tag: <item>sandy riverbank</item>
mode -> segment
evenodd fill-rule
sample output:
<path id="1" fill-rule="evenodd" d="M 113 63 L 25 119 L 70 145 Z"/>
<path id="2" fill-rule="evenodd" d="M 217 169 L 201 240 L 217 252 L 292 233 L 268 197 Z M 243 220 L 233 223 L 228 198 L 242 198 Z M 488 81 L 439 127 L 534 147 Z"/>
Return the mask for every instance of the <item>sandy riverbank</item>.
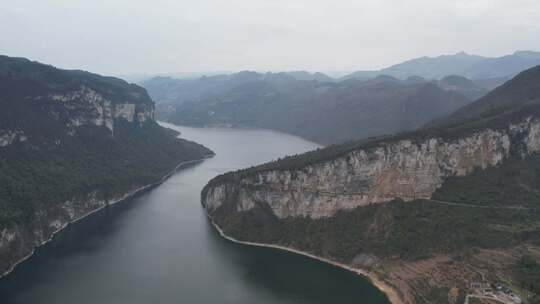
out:
<path id="1" fill-rule="evenodd" d="M 212 224 L 222 237 L 232 242 L 240 244 L 261 247 L 277 249 L 308 257 L 355 273 L 368 279 L 372 285 L 373 285 L 386 295 L 391 304 L 403 304 L 403 301 L 396 290 L 383 281 L 378 278 L 376 274 L 365 270 L 354 268 L 348 265 L 337 262 L 302 251 L 287 247 L 277 245 L 258 243 L 241 241 L 233 238 L 225 234 L 221 228 L 215 223 L 211 216 L 207 214 Z"/>

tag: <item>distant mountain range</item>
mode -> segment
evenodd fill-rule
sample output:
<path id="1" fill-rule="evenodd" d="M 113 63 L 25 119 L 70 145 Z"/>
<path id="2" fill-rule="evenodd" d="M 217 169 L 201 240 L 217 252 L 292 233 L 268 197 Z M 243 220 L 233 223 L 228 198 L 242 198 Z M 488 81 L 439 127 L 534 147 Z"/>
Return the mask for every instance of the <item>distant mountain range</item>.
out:
<path id="1" fill-rule="evenodd" d="M 378 135 L 395 133 L 415 129 L 432 120 L 447 114 L 485 94 L 487 90 L 467 79 L 459 76 L 446 77 L 439 81 L 428 81 L 420 77 L 413 77 L 403 80 L 387 76 L 380 76 L 367 81 L 355 80 L 348 80 L 340 82 L 328 82 L 296 80 L 287 74 L 265 74 L 242 73 L 229 76 L 230 79 L 239 79 L 239 75 L 249 75 L 253 80 L 239 84 L 235 81 L 235 86 L 224 91 L 220 94 L 215 90 L 203 99 L 180 104 L 158 105 L 158 117 L 174 123 L 195 126 L 215 126 L 268 128 L 300 136 L 322 144 L 331 144 Z"/>
<path id="2" fill-rule="evenodd" d="M 178 79 L 167 77 L 156 77 L 141 83 L 144 88 L 146 88 L 151 97 L 158 103 L 166 103 L 181 104 L 185 102 L 191 102 L 214 97 L 242 84 L 251 82 L 268 80 L 273 81 L 289 82 L 297 79 L 286 73 L 261 73 L 246 71 L 237 73 L 224 75 L 206 76 L 194 79 Z M 300 73 L 304 77 L 309 77 L 309 73 Z"/>
<path id="3" fill-rule="evenodd" d="M 402 79 L 413 76 L 420 76 L 429 79 L 439 79 L 447 75 L 458 75 L 473 79 L 481 79 L 500 78 L 509 79 L 524 70 L 540 64 L 540 52 L 526 51 L 518 51 L 512 54 L 496 58 L 492 58 L 467 54 L 463 52 L 452 55 L 444 55 L 436 57 L 422 57 L 410 60 L 376 71 L 358 71 L 343 77 L 341 80 L 350 79 L 366 79 L 375 77 L 379 75 L 387 75 Z"/>
<path id="4" fill-rule="evenodd" d="M 212 125 L 269 128 L 300 136 L 324 144 L 331 144 L 368 137 L 412 130 L 430 121 L 441 117 L 476 99 L 505 82 L 508 78 L 533 65 L 540 64 L 540 53 L 529 51 L 522 51 L 499 58 L 490 58 L 462 53 L 431 58 L 425 57 L 410 60 L 379 71 L 357 72 L 338 80 L 324 74 L 301 71 L 274 73 L 259 73 L 250 71 L 190 79 L 175 79 L 167 77 L 157 77 L 142 83 L 157 104 L 157 115 L 159 119 L 181 124 L 200 126 Z"/>
<path id="5" fill-rule="evenodd" d="M 292 72 L 285 72 L 289 75 L 293 77 L 297 80 L 313 81 L 314 80 L 324 82 L 332 82 L 337 80 L 323 73 L 318 72 L 312 73 L 304 71 L 294 71 Z"/>
<path id="6" fill-rule="evenodd" d="M 337 79 L 331 77 L 325 74 L 317 72 L 296 71 L 276 73 L 260 73 L 249 71 L 245 71 L 237 73 L 178 79 L 170 77 L 155 77 L 144 81 L 140 84 L 147 89 L 151 97 L 158 103 L 171 103 L 180 104 L 187 101 L 196 101 L 220 94 L 238 85 L 248 82 L 280 78 L 285 81 L 295 80 L 329 82 L 337 82 L 350 79 L 366 80 L 385 75 L 404 80 L 410 77 L 421 77 L 429 80 L 442 78 L 449 75 L 457 75 L 471 79 L 487 88 L 492 89 L 524 70 L 540 64 L 540 52 L 528 51 L 518 51 L 513 54 L 495 58 L 467 54 L 463 52 L 452 55 L 444 55 L 436 57 L 423 57 L 412 59 L 377 71 L 358 71 Z"/>

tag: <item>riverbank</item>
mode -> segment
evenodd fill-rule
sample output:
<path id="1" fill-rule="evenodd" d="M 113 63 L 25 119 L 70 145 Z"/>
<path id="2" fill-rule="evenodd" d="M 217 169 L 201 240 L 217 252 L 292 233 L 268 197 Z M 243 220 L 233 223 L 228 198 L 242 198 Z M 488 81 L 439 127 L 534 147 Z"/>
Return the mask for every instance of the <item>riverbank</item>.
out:
<path id="1" fill-rule="evenodd" d="M 205 211 L 212 225 L 219 233 L 225 239 L 234 243 L 245 245 L 276 249 L 308 257 L 343 269 L 354 273 L 368 279 L 369 282 L 378 289 L 385 294 L 391 304 L 405 304 L 399 295 L 397 290 L 378 278 L 376 274 L 365 270 L 354 268 L 348 265 L 337 262 L 321 257 L 305 252 L 284 246 L 260 243 L 241 241 L 227 235 L 224 232 L 214 221 L 212 217 Z"/>
<path id="2" fill-rule="evenodd" d="M 200 159 L 181 162 L 169 172 L 163 176 L 156 182 L 142 186 L 127 192 L 120 196 L 109 201 L 105 201 L 98 208 L 91 210 L 72 220 L 59 225 L 57 229 L 53 231 L 50 237 L 45 240 L 40 242 L 37 246 L 35 246 L 31 252 L 22 258 L 13 263 L 13 265 L 7 270 L 0 274 L 0 279 L 12 273 L 16 268 L 18 266 L 28 259 L 35 253 L 37 249 L 53 240 L 55 236 L 71 224 L 73 224 L 86 218 L 99 211 L 100 211 L 109 206 L 119 203 L 150 190 L 162 184 L 169 178 L 179 170 L 188 165 L 198 163 L 216 155 L 214 154 L 210 154 Z"/>

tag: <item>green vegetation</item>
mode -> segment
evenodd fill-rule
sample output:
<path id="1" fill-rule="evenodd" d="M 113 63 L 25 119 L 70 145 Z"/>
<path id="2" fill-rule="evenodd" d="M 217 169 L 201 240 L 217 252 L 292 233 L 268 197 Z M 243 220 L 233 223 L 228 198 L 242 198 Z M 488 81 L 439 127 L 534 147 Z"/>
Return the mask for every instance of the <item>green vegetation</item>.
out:
<path id="1" fill-rule="evenodd" d="M 277 219 L 268 208 L 261 207 L 247 212 L 236 212 L 232 209 L 234 202 L 227 204 L 213 214 L 219 224 L 229 234 L 242 240 L 281 244 L 347 262 L 360 253 L 370 253 L 383 257 L 399 256 L 403 259 L 417 259 L 427 257 L 436 252 L 460 252 L 475 247 L 491 248 L 510 246 L 523 241 L 540 241 L 540 209 L 527 210 L 492 209 L 442 205 L 429 201 L 417 201 L 409 202 L 396 201 L 384 204 L 375 204 L 348 211 L 340 211 L 334 217 L 320 219 L 302 218 Z M 450 178 L 435 194 L 435 198 L 444 201 L 482 205 L 505 206 L 511 205 L 538 206 L 540 197 L 538 191 L 540 184 L 540 154 L 523 159 L 516 157 L 498 167 L 476 172 L 470 176 Z"/>
<path id="2" fill-rule="evenodd" d="M 2 96 L 9 95 L 23 94 L 29 96 L 54 92 L 69 91 L 73 89 L 77 89 L 83 86 L 90 88 L 98 92 L 111 101 L 123 101 L 136 99 L 143 103 L 151 104 L 153 102 L 143 88 L 120 79 L 112 77 L 106 77 L 84 71 L 76 70 L 64 70 L 56 68 L 50 65 L 46 65 L 23 58 L 16 58 L 0 55 L 0 86 Z"/>
<path id="3" fill-rule="evenodd" d="M 274 170 L 302 170 L 311 165 L 328 161 L 341 157 L 345 157 L 351 152 L 361 150 L 367 150 L 384 147 L 400 140 L 410 140 L 417 143 L 423 142 L 430 138 L 438 138 L 448 141 L 454 141 L 479 131 L 487 129 L 498 130 L 507 129 L 510 123 L 519 123 L 531 116 L 540 117 L 540 66 L 524 72 L 486 96 L 466 107 L 475 115 L 469 116 L 461 110 L 452 115 L 450 119 L 432 122 L 428 127 L 412 132 L 407 132 L 389 136 L 382 136 L 330 146 L 303 154 L 291 156 L 275 161 L 250 168 L 229 173 L 217 177 L 209 183 L 232 182 L 237 181 L 253 173 Z M 520 138 L 512 138 L 512 154 L 519 155 L 523 148 Z"/>
<path id="4" fill-rule="evenodd" d="M 16 141 L 0 148 L 0 230 L 15 224 L 27 223 L 43 214 L 43 208 L 52 207 L 70 200 L 87 197 L 91 192 L 98 199 L 107 200 L 140 186 L 155 182 L 183 161 L 199 159 L 211 153 L 208 149 L 195 143 L 179 139 L 174 131 L 160 127 L 152 118 L 153 103 L 144 89 L 116 78 L 101 76 L 82 71 L 68 71 L 20 58 L 0 57 L 0 137 L 15 133 L 19 134 Z M 134 110 L 132 123 L 118 116 L 114 112 L 119 104 Z M 111 128 L 95 126 L 107 118 Z"/>
<path id="5" fill-rule="evenodd" d="M 540 294 L 540 265 L 533 257 L 528 255 L 523 255 L 515 267 L 515 270 L 520 284 L 524 288 L 535 293 L 536 295 Z M 540 297 L 537 296 L 531 303 L 540 303 Z"/>
<path id="6" fill-rule="evenodd" d="M 214 215 L 219 225 L 230 235 L 241 240 L 281 244 L 339 260 L 348 263 L 359 253 L 371 253 L 381 257 L 398 256 L 403 259 L 416 259 L 428 257 L 435 252 L 454 252 L 468 249 L 474 246 L 489 248 L 512 245 L 524 240 L 540 240 L 540 226 L 533 230 L 500 230 L 494 225 L 502 225 L 510 227 L 540 221 L 540 212 L 529 212 L 459 207 L 437 205 L 427 201 L 417 201 L 406 203 L 397 201 L 385 204 L 376 204 L 347 211 L 338 212 L 334 217 L 320 219 L 296 218 L 279 219 L 272 214 L 270 210 L 266 210 L 261 207 L 247 212 L 239 212 L 228 213 L 223 209 L 217 211 Z"/>
<path id="7" fill-rule="evenodd" d="M 181 162 L 201 158 L 212 152 L 197 144 L 176 138 L 174 132 L 161 127 L 154 122 L 147 122 L 141 127 L 125 122 L 118 122 L 115 127 L 115 136 L 111 137 L 107 129 L 89 126 L 78 129 L 78 137 L 62 137 L 62 144 L 56 148 L 38 149 L 25 145 L 6 151 L 0 151 L 0 229 L 16 223 L 28 222 L 39 208 L 52 204 L 59 204 L 71 199 L 83 196 L 95 191 L 99 199 L 108 199 L 139 186 L 155 182 Z"/>
<path id="8" fill-rule="evenodd" d="M 507 112 L 511 112 L 523 107 L 534 103 L 538 104 L 540 101 L 540 85 L 538 81 L 540 78 L 540 66 L 536 66 L 520 73 L 513 79 L 497 88 L 479 100 L 460 109 L 452 114 L 437 122 L 433 125 L 440 126 L 458 125 L 466 121 L 481 120 L 491 117 L 497 116 Z"/>
<path id="9" fill-rule="evenodd" d="M 451 177 L 446 180 L 443 187 L 437 190 L 433 196 L 434 199 L 451 202 L 477 205 L 498 206 L 522 206 L 532 208 L 540 208 L 540 155 L 536 154 L 523 159 L 519 157 L 515 157 L 508 160 L 501 166 L 488 168 L 484 170 L 479 169 L 467 176 L 463 177 Z"/>

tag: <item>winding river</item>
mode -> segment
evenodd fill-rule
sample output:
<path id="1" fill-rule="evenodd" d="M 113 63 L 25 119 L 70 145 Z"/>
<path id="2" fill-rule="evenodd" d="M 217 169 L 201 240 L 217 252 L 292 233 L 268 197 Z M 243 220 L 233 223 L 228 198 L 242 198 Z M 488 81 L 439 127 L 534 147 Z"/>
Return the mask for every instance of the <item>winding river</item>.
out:
<path id="1" fill-rule="evenodd" d="M 203 304 L 252 304 L 357 303 L 374 304 L 387 303 L 384 295 L 362 278 L 354 274 L 306 257 L 291 254 L 272 249 L 251 247 L 232 243 L 222 238 L 209 223 L 200 205 L 200 191 L 207 181 L 218 174 L 268 161 L 285 155 L 303 152 L 318 146 L 299 138 L 271 131 L 227 129 L 200 129 L 166 125 L 182 132 L 182 137 L 204 144 L 217 153 L 215 157 L 181 170 L 155 189 L 96 213 L 62 231 L 54 240 L 37 250 L 36 254 L 22 264 L 10 275 L 0 280 L 0 303 L 5 304 L 139 304 L 165 304 L 170 303 Z"/>

